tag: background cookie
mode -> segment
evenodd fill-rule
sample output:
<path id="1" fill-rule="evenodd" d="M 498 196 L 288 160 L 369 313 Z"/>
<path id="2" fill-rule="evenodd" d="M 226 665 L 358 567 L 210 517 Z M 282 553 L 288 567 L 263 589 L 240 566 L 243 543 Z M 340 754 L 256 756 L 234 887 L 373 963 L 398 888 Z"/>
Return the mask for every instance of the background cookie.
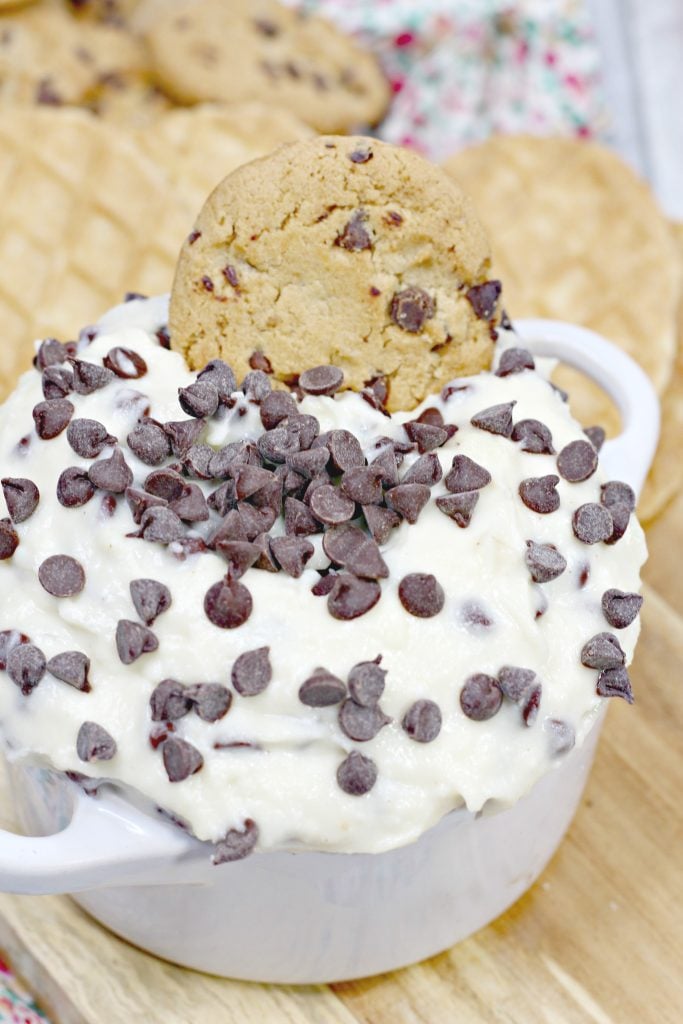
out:
<path id="1" fill-rule="evenodd" d="M 163 89 L 184 104 L 206 101 L 238 102 L 255 99 L 284 106 L 320 131 L 345 131 L 360 125 L 378 123 L 388 104 L 390 89 L 374 57 L 321 18 L 303 16 L 271 0 L 200 0 L 180 8 L 173 2 L 153 20 L 147 36 L 153 68 Z"/>
<path id="2" fill-rule="evenodd" d="M 19 371 L 27 367 L 33 355 L 33 340 L 52 335 L 64 340 L 75 337 L 80 328 L 98 317 L 131 290 L 153 293 L 167 291 L 177 257 L 178 243 L 192 218 L 179 201 L 169 204 L 164 176 L 127 137 L 79 110 L 26 109 L 0 112 L 0 179 L 3 183 L 3 202 L 0 212 L 0 320 L 3 329 L 0 350 L 0 399 L 10 390 Z"/>
<path id="3" fill-rule="evenodd" d="M 171 299 L 170 327 L 173 347 L 184 353 L 193 369 L 221 354 L 241 376 L 257 365 L 270 365 L 276 379 L 287 382 L 308 367 L 330 362 L 344 370 L 346 386 L 359 390 L 379 375 L 387 378 L 389 409 L 409 409 L 454 376 L 477 372 L 490 363 L 498 285 L 482 286 L 489 276 L 489 249 L 469 200 L 444 173 L 414 153 L 367 138 L 322 137 L 279 149 L 269 157 L 241 167 L 223 181 L 207 201 L 181 253 Z"/>
<path id="4" fill-rule="evenodd" d="M 311 137 L 314 132 L 288 111 L 253 102 L 226 107 L 204 104 L 191 108 L 173 110 L 156 117 L 155 121 L 136 133 L 138 143 L 151 159 L 160 164 L 174 186 L 181 191 L 193 210 L 199 209 L 209 194 L 224 177 L 240 165 L 265 155 L 282 144 Z"/>
<path id="5" fill-rule="evenodd" d="M 661 394 L 671 377 L 675 348 L 675 315 L 679 292 L 680 266 L 668 225 L 646 185 L 614 153 L 595 144 L 568 140 L 510 136 L 496 138 L 456 154 L 444 166 L 473 198 L 492 243 L 494 272 L 504 280 L 506 309 L 512 317 L 537 316 L 557 318 L 590 326 L 621 346 L 642 365 Z M 557 382 L 571 390 L 573 410 L 585 425 L 607 419 L 613 433 L 619 420 L 595 385 L 583 385 L 580 377 L 562 367 Z"/>

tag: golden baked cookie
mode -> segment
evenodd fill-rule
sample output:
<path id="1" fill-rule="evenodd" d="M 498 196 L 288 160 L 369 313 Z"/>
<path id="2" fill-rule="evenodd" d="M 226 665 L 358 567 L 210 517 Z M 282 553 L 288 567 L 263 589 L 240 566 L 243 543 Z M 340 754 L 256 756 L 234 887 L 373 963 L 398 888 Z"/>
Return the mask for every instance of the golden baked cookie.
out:
<path id="1" fill-rule="evenodd" d="M 143 70 L 133 70 L 106 76 L 86 91 L 81 104 L 105 121 L 139 133 L 136 137 L 143 140 L 146 136 L 146 131 L 152 126 L 168 111 L 174 109 L 173 102 L 160 91 L 148 73 Z"/>
<path id="2" fill-rule="evenodd" d="M 0 21 L 0 106 L 33 105 L 59 106 L 84 104 L 92 90 L 121 76 L 144 68 L 146 60 L 141 42 L 121 29 L 99 24 L 80 23 L 59 7 L 48 5 L 28 8 L 2 17 Z"/>
<path id="3" fill-rule="evenodd" d="M 453 377 L 477 372 L 490 364 L 500 285 L 489 280 L 489 247 L 469 198 L 441 171 L 416 154 L 369 138 L 324 136 L 280 148 L 270 156 L 238 168 L 219 185 L 206 202 L 180 255 L 171 300 L 170 326 L 173 347 L 184 354 L 193 369 L 220 355 L 242 376 L 252 367 L 270 367 L 276 380 L 289 382 L 307 368 L 330 362 L 345 371 L 345 386 L 359 391 L 376 377 L 386 378 L 389 410 L 410 409 Z"/>
<path id="4" fill-rule="evenodd" d="M 505 283 L 505 306 L 512 317 L 536 316 L 562 319 L 591 327 L 617 343 L 642 365 L 661 394 L 670 378 L 675 354 L 675 319 L 680 283 L 680 267 L 667 222 L 649 189 L 616 154 L 596 144 L 572 140 L 512 136 L 498 137 L 458 153 L 446 162 L 445 168 L 473 198 L 491 240 L 494 271 Z M 582 418 L 595 422 L 604 406 L 599 398 L 589 405 L 584 399 Z"/>
<path id="5" fill-rule="evenodd" d="M 80 19 L 91 20 L 101 23 L 115 25 L 123 25 L 127 24 L 138 4 L 139 0 L 58 0 L 71 14 Z"/>
<path id="6" fill-rule="evenodd" d="M 164 90 L 182 103 L 190 104 L 205 101 L 241 102 L 254 99 L 288 108 L 320 132 L 346 131 L 362 125 L 378 123 L 389 102 L 389 87 L 374 57 L 323 19 L 298 13 L 271 0 L 199 0 L 181 7 L 172 2 L 152 23 L 147 36 L 153 68 Z"/>
<path id="7" fill-rule="evenodd" d="M 11 9 L 26 6 L 35 0 L 0 0 L 0 12 L 4 12 Z"/>
<path id="8" fill-rule="evenodd" d="M 127 290 L 155 293 L 169 289 L 178 250 L 177 242 L 192 217 L 177 199 L 169 203 L 165 178 L 125 134 L 80 110 L 27 108 L 0 111 L 0 177 L 4 197 L 0 212 L 0 322 L 3 328 L 0 349 L 0 399 L 9 392 L 19 372 L 30 365 L 35 338 L 54 336 L 67 341 L 122 298 Z"/>
<path id="9" fill-rule="evenodd" d="M 230 106 L 205 104 L 171 110 L 156 118 L 154 122 L 136 134 L 137 141 L 150 158 L 161 165 L 173 184 L 180 190 L 195 210 L 200 208 L 207 196 L 225 176 L 241 165 L 266 154 L 283 144 L 312 137 L 313 131 L 289 111 L 252 102 Z"/>

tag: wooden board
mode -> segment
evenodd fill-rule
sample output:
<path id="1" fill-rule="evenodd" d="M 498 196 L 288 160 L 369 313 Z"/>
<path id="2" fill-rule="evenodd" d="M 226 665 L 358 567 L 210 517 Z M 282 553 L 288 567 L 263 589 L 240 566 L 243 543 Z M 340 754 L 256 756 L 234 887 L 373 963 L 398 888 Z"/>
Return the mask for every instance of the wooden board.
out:
<path id="1" fill-rule="evenodd" d="M 130 1024 L 136 1020 L 164 1024 L 242 1024 L 246 1021 L 262 1024 L 474 1024 L 679 1024 L 683 1010 L 683 920 L 679 911 L 683 886 L 683 687 L 679 684 L 683 659 L 683 603 L 677 609 L 649 586 L 643 613 L 643 634 L 633 671 L 637 702 L 634 708 L 613 702 L 586 795 L 568 836 L 539 882 L 506 915 L 471 939 L 436 958 L 391 975 L 328 987 L 287 988 L 226 981 L 168 965 L 112 937 L 66 898 L 0 896 L 0 948 L 57 1024 Z M 653 557 L 646 574 L 673 601 L 681 602 L 680 580 L 673 580 L 671 551 L 680 552 L 683 541 L 683 500 L 653 530 Z M 7 798 L 0 795 L 0 806 L 7 814 Z"/>

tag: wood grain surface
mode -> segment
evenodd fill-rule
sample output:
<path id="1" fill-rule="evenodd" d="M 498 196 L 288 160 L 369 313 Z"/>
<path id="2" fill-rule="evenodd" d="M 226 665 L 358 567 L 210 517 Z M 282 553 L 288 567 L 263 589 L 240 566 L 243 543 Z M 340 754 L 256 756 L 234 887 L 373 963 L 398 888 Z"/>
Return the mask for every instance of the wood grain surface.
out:
<path id="1" fill-rule="evenodd" d="M 65 897 L 0 897 L 0 947 L 57 1024 L 128 1024 L 139 1021 L 167 1024 L 242 1024 L 246 1021 L 262 1024 L 494 1024 L 679 1024 L 683 1010 L 683 923 L 680 906 L 683 883 L 683 742 L 683 687 L 679 684 L 683 657 L 683 590 L 671 557 L 683 544 L 683 504 L 680 500 L 651 532 L 652 557 L 646 575 L 658 588 L 646 587 L 642 636 L 633 670 L 637 704 L 632 708 L 613 702 L 587 791 L 565 842 L 537 884 L 507 914 L 472 938 L 434 959 L 393 974 L 329 987 L 281 987 L 226 981 L 169 965 L 113 937 Z M 3 791 L 0 801 L 7 822 L 8 800 Z"/>

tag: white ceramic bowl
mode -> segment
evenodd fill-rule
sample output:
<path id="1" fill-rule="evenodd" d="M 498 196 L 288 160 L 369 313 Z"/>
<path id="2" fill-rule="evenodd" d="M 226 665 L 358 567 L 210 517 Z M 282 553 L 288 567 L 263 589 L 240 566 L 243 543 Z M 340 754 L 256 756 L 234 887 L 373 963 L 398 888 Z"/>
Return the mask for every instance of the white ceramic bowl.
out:
<path id="1" fill-rule="evenodd" d="M 19 821 L 29 837 L 0 832 L 0 890 L 19 893 L 70 893 L 91 915 L 128 940 L 171 961 L 220 975 L 267 982 L 308 983 L 337 981 L 391 970 L 439 952 L 487 924 L 519 898 L 539 875 L 559 844 L 573 816 L 591 767 L 602 716 L 583 744 L 536 784 L 513 808 L 476 817 L 464 809 L 453 811 L 415 843 L 383 854 L 352 854 L 263 852 L 231 865 L 211 866 L 208 847 L 109 787 L 92 797 L 59 773 L 18 762 L 9 766 Z M 624 432 L 602 448 L 601 461 L 610 477 L 628 482 L 639 492 L 655 451 L 659 429 L 659 406 L 649 380 L 627 355 L 591 331 L 552 321 L 528 320 L 515 325 L 524 341 L 537 355 L 554 356 L 586 372 L 605 388 L 620 407 Z"/>

